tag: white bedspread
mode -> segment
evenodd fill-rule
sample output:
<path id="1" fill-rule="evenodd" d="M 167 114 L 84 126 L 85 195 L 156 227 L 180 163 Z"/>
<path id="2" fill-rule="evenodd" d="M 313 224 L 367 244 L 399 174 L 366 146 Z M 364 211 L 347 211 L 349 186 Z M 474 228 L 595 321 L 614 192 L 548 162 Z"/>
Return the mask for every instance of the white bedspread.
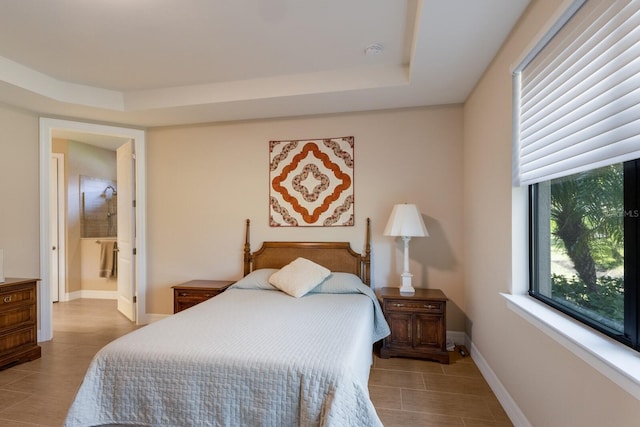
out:
<path id="1" fill-rule="evenodd" d="M 294 298 L 277 291 L 238 289 L 233 288 L 214 298 L 164 320 L 148 325 L 109 344 L 97 354 L 90 366 L 65 422 L 66 427 L 117 424 L 152 426 L 275 426 L 381 426 L 369 397 L 367 385 L 372 353 L 372 343 L 386 335 L 387 326 L 374 323 L 382 321 L 378 305 L 369 296 L 361 294 L 309 294 L 301 298 Z"/>

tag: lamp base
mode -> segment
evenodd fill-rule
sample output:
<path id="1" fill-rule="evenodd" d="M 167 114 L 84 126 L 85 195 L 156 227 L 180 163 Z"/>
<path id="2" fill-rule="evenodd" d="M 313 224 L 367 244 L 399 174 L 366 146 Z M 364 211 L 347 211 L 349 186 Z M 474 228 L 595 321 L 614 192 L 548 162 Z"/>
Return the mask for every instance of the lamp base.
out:
<path id="1" fill-rule="evenodd" d="M 400 289 L 400 294 L 403 295 L 411 295 L 415 294 L 415 290 L 412 286 L 412 274 L 407 272 L 405 272 L 401 274 L 402 280 L 402 285 Z"/>
<path id="2" fill-rule="evenodd" d="M 412 287 L 404 287 L 404 286 L 400 288 L 400 295 L 409 296 L 414 295 L 415 293 L 415 289 Z"/>

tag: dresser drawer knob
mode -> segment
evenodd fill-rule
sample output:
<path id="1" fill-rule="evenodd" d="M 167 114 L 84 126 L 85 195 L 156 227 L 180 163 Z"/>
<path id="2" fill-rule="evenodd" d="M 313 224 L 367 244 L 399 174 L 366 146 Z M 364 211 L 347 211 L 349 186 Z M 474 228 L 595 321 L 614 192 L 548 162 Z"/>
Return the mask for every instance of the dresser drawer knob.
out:
<path id="1" fill-rule="evenodd" d="M 10 295 L 8 296 L 3 297 L 3 302 L 6 303 L 10 303 L 12 300 L 12 296 Z"/>
<path id="2" fill-rule="evenodd" d="M 392 306 L 398 308 L 405 307 L 405 304 L 399 303 L 395 303 L 391 305 L 394 305 Z"/>

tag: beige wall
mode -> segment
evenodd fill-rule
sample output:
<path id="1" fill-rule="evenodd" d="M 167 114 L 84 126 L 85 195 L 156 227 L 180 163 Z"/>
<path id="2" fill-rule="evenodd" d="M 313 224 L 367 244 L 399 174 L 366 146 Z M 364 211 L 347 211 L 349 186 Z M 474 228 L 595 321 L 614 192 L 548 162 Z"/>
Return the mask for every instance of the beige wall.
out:
<path id="1" fill-rule="evenodd" d="M 0 248 L 4 249 L 4 272 L 6 277 L 20 277 L 39 278 L 39 220 L 38 117 L 34 114 L 28 113 L 0 104 L 0 185 Z"/>
<path id="2" fill-rule="evenodd" d="M 523 287 L 524 283 L 512 283 L 511 213 L 512 209 L 511 166 L 511 69 L 532 44 L 536 36 L 560 7 L 557 0 L 535 0 L 466 104 L 464 110 L 464 171 L 465 293 L 468 302 L 469 332 L 475 345 L 533 426 L 637 426 L 640 418 L 640 406 L 637 400 L 508 309 L 498 292 L 510 292 L 512 286 Z"/>
<path id="3" fill-rule="evenodd" d="M 415 202 L 424 214 L 430 237 L 412 239 L 411 244 L 411 271 L 414 275 L 414 286 L 440 288 L 450 297 L 448 330 L 463 331 L 465 302 L 462 285 L 462 106 L 440 107 L 314 117 L 153 129 L 147 133 L 148 201 L 148 278 L 147 311 L 151 313 L 170 313 L 172 308 L 171 286 L 187 280 L 207 278 L 236 279 L 241 277 L 245 217 L 252 220 L 251 239 L 252 249 L 256 251 L 263 240 L 350 241 L 355 251 L 363 250 L 366 217 L 371 217 L 373 236 L 373 285 L 377 287 L 388 285 L 398 286 L 402 267 L 402 242 L 381 235 L 394 203 Z M 355 204 L 356 226 L 343 228 L 269 228 L 268 223 L 268 140 L 355 136 Z"/>

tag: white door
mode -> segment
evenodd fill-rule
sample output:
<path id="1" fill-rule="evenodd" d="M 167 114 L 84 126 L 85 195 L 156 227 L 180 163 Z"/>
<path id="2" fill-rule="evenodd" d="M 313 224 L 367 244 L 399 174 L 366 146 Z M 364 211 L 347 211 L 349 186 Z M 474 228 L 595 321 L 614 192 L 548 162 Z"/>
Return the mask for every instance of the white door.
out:
<path id="1" fill-rule="evenodd" d="M 49 180 L 49 198 L 50 202 L 49 207 L 50 235 L 49 239 L 50 249 L 50 284 L 51 302 L 56 302 L 60 301 L 60 285 L 65 282 L 63 276 L 64 270 L 63 265 L 64 257 L 62 241 L 64 229 L 60 224 L 64 224 L 64 159 L 62 154 L 56 153 L 52 153 L 50 161 Z"/>
<path id="2" fill-rule="evenodd" d="M 135 172 L 134 149 L 133 140 L 117 148 L 117 243 L 118 251 L 117 255 L 118 271 L 117 276 L 118 310 L 131 320 L 136 321 L 135 292 L 135 258 L 134 254 L 135 246 L 135 209 L 134 205 L 135 185 Z"/>
<path id="3" fill-rule="evenodd" d="M 49 198 L 50 202 L 49 207 L 50 211 L 51 225 L 49 241 L 51 245 L 51 252 L 50 256 L 51 262 L 51 275 L 50 279 L 51 289 L 51 302 L 57 302 L 61 299 L 58 290 L 60 279 L 59 259 L 58 228 L 58 159 L 55 157 L 51 157 L 51 164 L 50 168 L 51 176 L 49 188 Z"/>

